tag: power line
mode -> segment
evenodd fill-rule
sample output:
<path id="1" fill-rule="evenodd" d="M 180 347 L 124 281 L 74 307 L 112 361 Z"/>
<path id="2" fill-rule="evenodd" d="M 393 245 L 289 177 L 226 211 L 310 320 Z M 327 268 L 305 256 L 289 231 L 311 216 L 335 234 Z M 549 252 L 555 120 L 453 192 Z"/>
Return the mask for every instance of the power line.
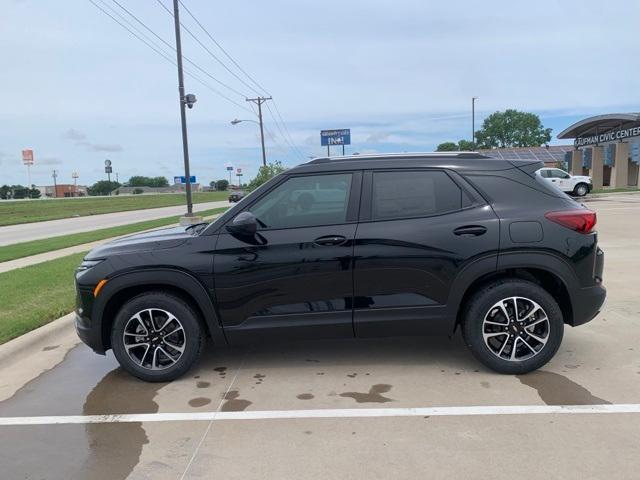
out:
<path id="1" fill-rule="evenodd" d="M 203 49 L 213 58 L 226 70 L 239 81 L 245 85 L 248 88 L 260 96 L 262 94 L 252 86 L 246 82 L 234 72 L 208 48 L 202 42 L 195 34 L 188 29 L 184 24 L 180 23 L 182 27 Z M 165 6 L 161 0 L 156 0 L 162 7 L 167 13 L 173 17 L 173 13 Z"/>
<path id="2" fill-rule="evenodd" d="M 137 22 L 165 45 L 175 52 L 175 47 L 165 40 L 149 27 L 135 15 L 116 0 L 111 0 L 114 3 L 129 15 Z M 204 74 L 219 84 L 240 96 L 246 98 L 246 95 L 216 78 L 207 71 L 191 60 L 187 56 L 183 55 L 184 60 Z"/>
<path id="3" fill-rule="evenodd" d="M 87 0 L 103 13 L 123 28 L 129 33 L 175 67 L 178 64 L 170 57 L 163 50 L 150 40 L 144 38 L 137 33 L 112 15 L 93 0 Z M 198 82 L 222 98 L 249 113 L 253 113 L 251 110 L 228 97 L 196 76 L 191 72 L 185 70 L 185 73 Z"/>
<path id="4" fill-rule="evenodd" d="M 260 89 L 268 94 L 268 91 L 240 66 L 240 65 L 221 45 L 181 0 L 178 0 L 188 14 L 206 35 L 243 74 Z M 293 150 L 294 154 L 305 160 L 305 155 L 296 145 L 292 137 L 281 113 L 277 105 L 274 100 L 274 105 L 278 119 L 274 114 L 268 104 L 266 104 L 270 114 L 284 141 Z M 237 79 L 261 97 L 261 93 L 254 88 L 242 79 L 204 45 L 196 35 L 183 25 L 183 27 L 196 41 L 203 48 L 219 63 L 230 73 Z M 167 8 L 161 0 L 155 0 L 169 15 L 173 15 L 171 11 Z M 254 113 L 259 116 L 259 111 L 257 114 L 254 109 Z"/>
<path id="5" fill-rule="evenodd" d="M 272 95 L 262 86 L 248 73 L 242 68 L 239 64 L 215 39 L 196 17 L 183 2 L 179 0 L 180 4 L 182 5 L 185 10 L 195 22 L 204 32 L 211 40 L 224 54 L 240 71 L 260 89 L 265 93 L 270 96 Z"/>

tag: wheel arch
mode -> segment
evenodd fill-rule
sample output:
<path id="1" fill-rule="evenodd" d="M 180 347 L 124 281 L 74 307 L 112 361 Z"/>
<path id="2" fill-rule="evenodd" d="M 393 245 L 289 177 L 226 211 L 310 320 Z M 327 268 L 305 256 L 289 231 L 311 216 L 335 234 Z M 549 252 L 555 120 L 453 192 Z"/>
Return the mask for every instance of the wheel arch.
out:
<path id="1" fill-rule="evenodd" d="M 110 342 L 111 328 L 114 318 L 123 304 L 130 299 L 142 293 L 155 290 L 168 292 L 182 299 L 195 309 L 203 323 L 204 330 L 213 340 L 216 345 L 227 345 L 222 327 L 220 325 L 211 297 L 201 282 L 189 273 L 176 269 L 164 268 L 162 269 L 147 269 L 123 273 L 109 279 L 98 296 L 94 305 L 95 318 L 99 322 L 100 326 L 103 349 L 105 351 L 111 348 Z"/>
<path id="2" fill-rule="evenodd" d="M 465 306 L 473 294 L 488 283 L 509 278 L 527 280 L 539 285 L 552 295 L 560 307 L 565 323 L 573 325 L 574 321 L 573 294 L 568 285 L 578 281 L 570 267 L 562 260 L 548 253 L 527 253 L 518 254 L 500 255 L 497 264 L 497 268 L 492 271 L 486 271 L 478 274 L 472 278 L 466 278 L 463 284 L 457 285 L 458 299 L 454 304 L 456 308 L 453 332 L 461 322 Z"/>

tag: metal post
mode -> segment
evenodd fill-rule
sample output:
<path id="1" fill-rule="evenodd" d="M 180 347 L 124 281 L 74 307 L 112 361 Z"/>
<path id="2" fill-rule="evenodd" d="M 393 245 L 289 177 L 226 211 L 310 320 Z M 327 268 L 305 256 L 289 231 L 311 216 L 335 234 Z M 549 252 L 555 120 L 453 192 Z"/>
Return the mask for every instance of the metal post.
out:
<path id="1" fill-rule="evenodd" d="M 345 154 L 345 146 L 343 143 L 342 148 L 342 156 L 346 155 Z"/>
<path id="2" fill-rule="evenodd" d="M 57 181 L 56 183 L 57 176 L 57 172 L 54 168 L 52 175 L 54 184 L 54 189 L 53 194 L 54 198 L 57 198 Z"/>
<path id="3" fill-rule="evenodd" d="M 189 163 L 188 140 L 187 134 L 185 94 L 184 83 L 182 59 L 180 27 L 178 0 L 173 0 L 174 17 L 174 21 L 176 41 L 176 51 L 177 59 L 179 96 L 183 147 L 184 164 L 186 187 L 187 211 L 185 216 L 189 217 L 193 216 L 193 211 Z"/>
<path id="4" fill-rule="evenodd" d="M 475 100 L 479 99 L 477 98 L 479 97 L 472 97 L 472 148 L 474 151 L 476 147 L 475 140 Z"/>
<path id="5" fill-rule="evenodd" d="M 330 157 L 330 147 L 331 146 L 327 145 L 327 156 Z"/>

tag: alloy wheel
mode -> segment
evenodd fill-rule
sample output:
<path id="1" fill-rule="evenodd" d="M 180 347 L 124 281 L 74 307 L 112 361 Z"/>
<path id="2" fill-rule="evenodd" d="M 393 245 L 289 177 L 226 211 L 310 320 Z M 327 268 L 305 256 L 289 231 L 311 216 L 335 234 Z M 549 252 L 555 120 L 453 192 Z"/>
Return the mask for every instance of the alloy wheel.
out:
<path id="1" fill-rule="evenodd" d="M 501 300 L 494 304 L 485 315 L 482 326 L 482 333 L 485 344 L 490 351 L 502 360 L 513 361 L 521 361 L 530 359 L 541 352 L 549 339 L 550 333 L 550 325 L 548 317 L 543 308 L 533 300 L 523 297 L 510 297 Z"/>
<path id="2" fill-rule="evenodd" d="M 143 368 L 151 370 L 162 370 L 170 367 L 177 363 L 182 356 L 186 345 L 186 335 L 183 326 L 175 316 L 166 310 L 155 308 L 149 308 L 135 313 L 126 323 L 123 335 L 123 341 L 126 353 L 133 362 Z"/>

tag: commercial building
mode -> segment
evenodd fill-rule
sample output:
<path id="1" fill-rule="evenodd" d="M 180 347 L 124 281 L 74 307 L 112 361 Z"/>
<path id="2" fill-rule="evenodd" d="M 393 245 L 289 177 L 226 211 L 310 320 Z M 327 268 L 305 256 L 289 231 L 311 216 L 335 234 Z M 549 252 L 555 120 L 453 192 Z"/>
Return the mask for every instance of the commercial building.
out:
<path id="1" fill-rule="evenodd" d="M 574 139 L 574 149 L 566 154 L 565 160 L 569 171 L 575 175 L 588 175 L 592 177 L 593 185 L 596 189 L 605 186 L 616 188 L 622 188 L 638 185 L 640 154 L 640 113 L 618 113 L 590 117 L 573 124 L 558 135 L 557 139 Z"/>
<path id="2" fill-rule="evenodd" d="M 41 197 L 54 198 L 77 197 L 83 197 L 88 195 L 88 188 L 82 185 L 66 184 L 58 184 L 54 187 L 53 185 L 43 186 L 39 186 L 35 187 L 41 192 Z"/>

